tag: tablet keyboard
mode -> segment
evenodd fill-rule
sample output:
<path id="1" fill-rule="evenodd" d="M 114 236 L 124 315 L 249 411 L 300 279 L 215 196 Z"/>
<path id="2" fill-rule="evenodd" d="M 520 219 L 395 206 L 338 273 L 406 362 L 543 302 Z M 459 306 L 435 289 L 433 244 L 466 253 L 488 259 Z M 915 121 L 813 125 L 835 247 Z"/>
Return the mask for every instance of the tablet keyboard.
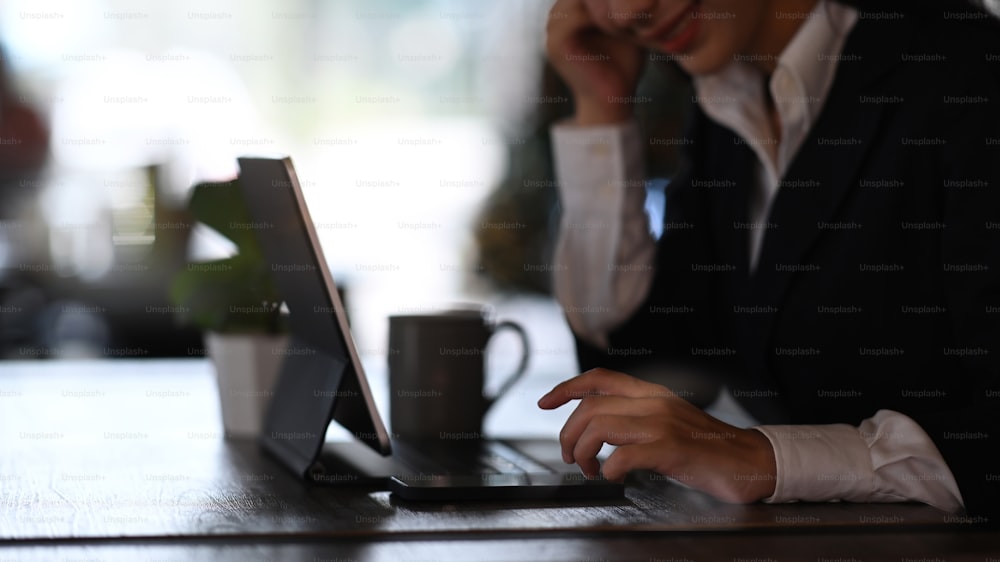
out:
<path id="1" fill-rule="evenodd" d="M 485 441 L 458 445 L 431 443 L 393 443 L 394 456 L 415 471 L 431 473 L 479 475 L 484 474 L 550 474 L 556 472 L 551 468 L 536 461 L 502 442 L 496 441 Z"/>

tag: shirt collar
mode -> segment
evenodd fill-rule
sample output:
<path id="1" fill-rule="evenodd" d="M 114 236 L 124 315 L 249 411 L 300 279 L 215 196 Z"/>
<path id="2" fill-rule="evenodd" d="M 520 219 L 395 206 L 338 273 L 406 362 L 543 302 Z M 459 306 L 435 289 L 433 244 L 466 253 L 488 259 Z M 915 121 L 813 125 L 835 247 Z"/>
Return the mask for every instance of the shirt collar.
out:
<path id="1" fill-rule="evenodd" d="M 775 74 L 785 74 L 791 82 L 791 88 L 781 88 L 782 96 L 794 96 L 797 102 L 805 104 L 809 121 L 814 120 L 828 93 L 833 81 L 840 52 L 848 34 L 858 18 L 857 10 L 833 0 L 819 0 L 778 59 Z M 695 77 L 695 87 L 704 106 L 714 105 L 714 101 L 727 99 L 724 94 L 740 95 L 750 88 L 761 88 L 760 70 L 750 62 L 736 60 L 712 75 Z M 719 114 L 718 108 L 704 107 L 710 115 Z M 772 93 L 776 87 L 772 76 Z"/>
<path id="2" fill-rule="evenodd" d="M 836 1 L 820 0 L 816 5 L 778 59 L 777 69 L 789 74 L 796 84 L 792 95 L 801 97 L 795 101 L 804 105 L 807 110 L 807 119 L 811 122 L 815 120 L 831 88 L 842 49 L 847 35 L 857 20 L 857 11 Z M 772 83 L 772 93 L 776 85 Z"/>

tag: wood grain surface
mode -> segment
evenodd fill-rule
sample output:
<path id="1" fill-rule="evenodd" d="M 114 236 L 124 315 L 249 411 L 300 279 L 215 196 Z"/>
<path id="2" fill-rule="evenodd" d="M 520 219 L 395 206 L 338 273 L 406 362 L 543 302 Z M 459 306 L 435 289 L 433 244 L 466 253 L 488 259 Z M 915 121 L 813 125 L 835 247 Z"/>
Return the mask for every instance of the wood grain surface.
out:
<path id="1" fill-rule="evenodd" d="M 57 540 L 70 558 L 88 558 L 87 552 L 104 551 L 98 559 L 248 558 L 234 553 L 245 547 L 256 559 L 370 559 L 440 559 L 438 549 L 469 543 L 466 553 L 494 553 L 494 559 L 524 559 L 528 550 L 561 544 L 550 559 L 655 559 L 660 547 L 682 548 L 683 557 L 664 552 L 661 560 L 704 559 L 703 546 L 710 545 L 713 552 L 769 552 L 779 537 L 793 535 L 801 545 L 826 545 L 826 552 L 854 556 L 852 548 L 885 543 L 892 536 L 900 540 L 894 550 L 971 548 L 980 555 L 996 536 L 971 533 L 971 522 L 920 504 L 863 505 L 843 503 L 740 506 L 724 504 L 653 474 L 633 474 L 623 500 L 573 503 L 526 502 L 412 503 L 397 500 L 384 490 L 355 486 L 326 487 L 303 484 L 261 453 L 253 441 L 223 438 L 211 365 L 202 360 L 2 363 L 0 370 L 0 540 L 19 550 L 0 549 L 0 560 L 32 559 L 34 545 Z M 237 548 L 220 557 L 211 544 L 217 539 L 228 539 Z M 183 557 L 168 553 L 176 544 L 162 541 L 182 541 Z M 370 545 L 384 539 L 416 541 Z M 493 543 L 509 545 L 510 551 L 491 549 Z M 503 425 L 516 434 L 517 420 Z M 776 552 L 759 556 L 782 559 Z M 809 542 L 811 533 L 823 540 Z"/>

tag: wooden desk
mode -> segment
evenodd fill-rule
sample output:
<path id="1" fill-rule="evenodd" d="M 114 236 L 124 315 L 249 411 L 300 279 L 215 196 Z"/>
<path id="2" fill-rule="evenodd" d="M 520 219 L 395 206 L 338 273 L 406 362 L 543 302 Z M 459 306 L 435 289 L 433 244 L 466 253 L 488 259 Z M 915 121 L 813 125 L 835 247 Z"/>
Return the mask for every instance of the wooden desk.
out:
<path id="1" fill-rule="evenodd" d="M 922 505 L 798 504 L 740 506 L 723 504 L 660 478 L 640 474 L 631 480 L 625 500 L 587 504 L 517 503 L 420 504 L 397 501 L 385 491 L 355 487 L 320 487 L 304 485 L 258 451 L 254 442 L 223 439 L 211 366 L 203 360 L 157 361 L 33 362 L 0 363 L 0 546 L 0 561 L 60 557 L 66 559 L 358 560 L 369 559 L 417 560 L 468 559 L 639 560 L 829 559 L 886 560 L 927 557 L 952 560 L 1000 558 L 998 536 L 975 530 L 967 521 Z M 537 413 L 513 416 L 519 399 L 512 397 L 487 428 L 526 419 L 539 431 Z M 539 396 L 553 380 L 526 380 L 515 396 Z M 546 417 L 551 431 L 554 436 L 560 420 Z"/>

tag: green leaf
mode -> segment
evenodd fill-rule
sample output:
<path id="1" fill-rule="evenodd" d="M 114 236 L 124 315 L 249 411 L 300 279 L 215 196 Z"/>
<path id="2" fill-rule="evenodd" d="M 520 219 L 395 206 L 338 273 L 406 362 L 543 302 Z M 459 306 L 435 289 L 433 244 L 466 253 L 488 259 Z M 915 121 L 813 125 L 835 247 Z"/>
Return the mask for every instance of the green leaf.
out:
<path id="1" fill-rule="evenodd" d="M 205 330 L 223 332 L 279 332 L 284 330 L 279 309 L 281 299 L 272 281 L 237 181 L 202 183 L 194 187 L 189 206 L 195 219 L 230 239 L 237 247 L 237 254 L 229 258 L 208 262 L 190 263 L 173 278 L 170 290 L 171 299 L 179 310 L 179 317 L 182 322 L 194 324 Z"/>
<path id="2" fill-rule="evenodd" d="M 189 207 L 195 219 L 215 230 L 233 242 L 237 247 L 240 254 L 250 253 L 260 255 L 259 245 L 253 232 L 251 217 L 243 199 L 237 179 L 228 182 L 202 183 L 195 186 L 189 203 Z"/>

